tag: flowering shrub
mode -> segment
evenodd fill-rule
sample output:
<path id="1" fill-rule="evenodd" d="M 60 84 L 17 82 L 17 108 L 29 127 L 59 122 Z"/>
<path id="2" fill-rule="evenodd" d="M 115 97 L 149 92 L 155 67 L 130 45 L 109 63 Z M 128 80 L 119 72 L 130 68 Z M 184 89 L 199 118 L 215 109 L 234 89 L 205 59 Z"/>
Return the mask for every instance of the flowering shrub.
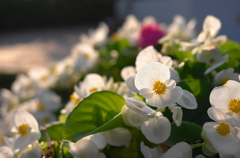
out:
<path id="1" fill-rule="evenodd" d="M 203 31 L 196 36 L 194 29 L 196 23 L 194 19 L 187 23 L 184 18 L 179 15 L 175 16 L 173 22 L 168 26 L 161 25 L 152 17 L 146 17 L 141 23 L 131 14 L 120 29 L 110 37 L 108 37 L 109 30 L 107 24 L 101 23 L 97 29 L 93 30 L 87 35 L 81 35 L 80 41 L 73 49 L 70 55 L 61 61 L 46 67 L 34 68 L 25 74 L 19 74 L 17 78 L 12 84 L 12 89 L 1 89 L 0 93 L 1 103 L 0 116 L 1 120 L 0 157 L 29 158 L 35 157 L 84 158 L 128 158 L 132 157 L 161 158 L 187 158 L 240 157 L 240 102 L 240 85 L 239 81 L 240 65 L 240 45 L 234 41 L 228 40 L 224 34 L 216 37 L 221 27 L 221 21 L 217 18 L 210 15 L 206 17 L 203 26 Z"/>

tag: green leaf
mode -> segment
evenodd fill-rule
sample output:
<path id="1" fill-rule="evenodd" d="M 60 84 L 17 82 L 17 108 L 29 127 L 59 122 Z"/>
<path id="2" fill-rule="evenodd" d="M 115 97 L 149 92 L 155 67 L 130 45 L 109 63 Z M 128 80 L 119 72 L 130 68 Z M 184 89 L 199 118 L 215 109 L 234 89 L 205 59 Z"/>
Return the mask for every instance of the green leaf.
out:
<path id="1" fill-rule="evenodd" d="M 177 70 L 179 74 L 181 79 L 183 80 L 184 79 L 198 79 L 207 80 L 206 76 L 204 74 L 205 69 L 206 71 L 207 65 L 205 63 L 201 63 L 196 61 L 190 60 L 186 60 L 188 61 L 185 61 L 183 66 L 179 68 L 176 68 L 176 70 Z"/>
<path id="2" fill-rule="evenodd" d="M 177 59 L 179 63 L 185 60 L 189 59 L 193 59 L 193 56 L 191 51 L 179 51 L 179 47 L 181 46 L 178 45 L 174 47 L 173 52 L 173 56 Z"/>
<path id="3" fill-rule="evenodd" d="M 95 133 L 112 129 L 118 127 L 127 127 L 124 123 L 121 114 L 119 114 L 121 111 L 122 106 L 125 105 L 125 99 L 121 96 L 113 92 L 107 91 L 99 91 L 101 92 L 96 92 L 85 98 L 80 102 L 78 104 L 68 116 L 64 126 L 64 138 L 67 140 L 72 141 L 76 141 L 87 135 Z"/>
<path id="4" fill-rule="evenodd" d="M 224 70 L 228 68 L 232 68 L 231 67 L 239 70 L 240 68 L 239 69 L 240 65 L 239 66 L 240 58 L 240 49 L 234 49 L 227 52 L 228 56 L 229 54 L 229 59 L 228 57 L 227 62 L 222 65 L 218 68 L 215 70 L 219 71 Z"/>
<path id="5" fill-rule="evenodd" d="M 54 122 L 50 123 L 46 125 L 45 124 L 46 128 L 45 130 L 41 130 L 41 134 L 42 132 L 41 136 L 40 141 L 45 141 L 46 143 L 47 139 L 45 138 L 49 136 L 51 140 L 54 140 L 59 141 L 63 140 L 63 134 L 64 128 L 64 124 L 60 122 Z"/>
<path id="6" fill-rule="evenodd" d="M 218 47 L 221 51 L 225 53 L 231 51 L 229 50 L 239 49 L 240 51 L 240 45 L 237 43 L 233 41 L 229 40 L 225 42 L 225 43 Z"/>
<path id="7" fill-rule="evenodd" d="M 189 145 L 194 145 L 198 144 L 198 148 L 200 146 L 199 143 L 195 143 L 197 142 L 202 139 L 201 138 L 202 127 L 192 122 L 183 121 L 180 127 L 177 127 L 175 123 L 172 123 L 171 126 L 171 132 L 170 136 L 167 141 L 166 141 L 168 145 L 172 146 L 176 144 L 177 143 L 184 141 L 186 141 L 191 144 Z"/>
<path id="8" fill-rule="evenodd" d="M 178 83 L 178 86 L 182 87 L 182 88 L 191 92 L 196 98 L 198 105 L 197 109 L 191 110 L 183 108 L 183 120 L 188 121 L 192 121 L 200 125 L 201 126 L 206 122 L 211 120 L 208 116 L 207 111 L 209 107 L 211 107 L 209 100 L 209 97 L 210 93 L 214 87 L 214 85 L 213 84 L 209 82 L 204 80 L 190 79 L 188 80 L 184 80 Z"/>

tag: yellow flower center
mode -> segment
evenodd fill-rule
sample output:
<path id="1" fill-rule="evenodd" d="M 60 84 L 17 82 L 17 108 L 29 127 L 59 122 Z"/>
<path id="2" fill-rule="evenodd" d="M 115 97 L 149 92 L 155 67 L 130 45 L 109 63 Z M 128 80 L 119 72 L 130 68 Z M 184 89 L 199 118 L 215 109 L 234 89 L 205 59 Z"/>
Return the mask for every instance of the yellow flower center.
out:
<path id="1" fill-rule="evenodd" d="M 27 83 L 26 87 L 30 89 L 31 88 L 33 88 L 33 84 L 30 82 L 28 83 Z"/>
<path id="2" fill-rule="evenodd" d="M 231 99 L 228 105 L 228 110 L 233 112 L 237 114 L 240 112 L 240 103 L 239 99 Z"/>
<path id="3" fill-rule="evenodd" d="M 43 111 L 44 109 L 45 108 L 43 104 L 39 102 L 37 106 L 37 110 L 39 111 Z"/>
<path id="4" fill-rule="evenodd" d="M 98 88 L 92 88 L 88 91 L 91 93 L 98 91 Z"/>
<path id="5" fill-rule="evenodd" d="M 230 129 L 229 125 L 223 122 L 221 123 L 220 123 L 216 129 L 217 133 L 223 136 L 225 136 L 229 134 L 230 133 Z"/>
<path id="6" fill-rule="evenodd" d="M 85 53 L 84 56 L 84 57 L 86 60 L 90 59 L 90 57 L 89 53 Z"/>
<path id="7" fill-rule="evenodd" d="M 40 81 L 46 81 L 47 80 L 47 76 L 43 75 L 45 76 L 41 76 L 40 78 Z"/>
<path id="8" fill-rule="evenodd" d="M 78 98 L 73 94 L 70 95 L 70 100 L 72 101 L 74 105 L 77 105 L 80 100 L 80 98 Z"/>
<path id="9" fill-rule="evenodd" d="M 166 88 L 167 88 L 166 85 L 167 84 L 165 84 L 160 81 L 155 81 L 154 86 L 153 84 L 153 89 L 152 89 L 157 95 L 164 94 L 165 94 Z"/>
<path id="10" fill-rule="evenodd" d="M 22 136 L 27 135 L 28 126 L 25 124 L 23 124 L 19 126 L 18 129 L 18 133 L 22 135 Z"/>
<path id="11" fill-rule="evenodd" d="M 211 63 L 211 64 L 215 62 L 215 60 L 213 58 L 208 61 Z"/>
<path id="12" fill-rule="evenodd" d="M 51 67 L 50 69 L 50 73 L 53 74 L 55 74 L 56 76 L 57 72 L 56 67 Z"/>
<path id="13" fill-rule="evenodd" d="M 86 158 L 82 156 L 81 156 L 78 158 Z"/>
<path id="14" fill-rule="evenodd" d="M 229 78 L 225 78 L 221 80 L 222 84 L 224 84 L 229 80 L 231 79 Z"/>
<path id="15" fill-rule="evenodd" d="M 48 117 L 46 117 L 42 120 L 46 123 L 50 122 L 50 118 Z"/>

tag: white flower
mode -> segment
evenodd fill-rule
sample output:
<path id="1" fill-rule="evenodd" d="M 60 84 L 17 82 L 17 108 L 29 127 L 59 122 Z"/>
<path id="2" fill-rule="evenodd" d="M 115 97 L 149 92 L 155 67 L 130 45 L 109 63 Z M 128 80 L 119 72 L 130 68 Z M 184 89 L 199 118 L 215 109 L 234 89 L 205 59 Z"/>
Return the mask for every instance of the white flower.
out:
<path id="1" fill-rule="evenodd" d="M 0 117 L 5 118 L 8 116 L 11 111 L 15 109 L 19 106 L 19 101 L 20 103 L 18 96 L 17 96 L 9 90 L 4 88 L 0 89 Z"/>
<path id="2" fill-rule="evenodd" d="M 76 45 L 75 46 L 72 51 L 72 53 L 71 55 L 74 60 L 73 63 L 73 68 L 74 72 L 80 73 L 81 72 L 86 72 L 95 65 L 96 62 L 98 58 L 98 54 L 97 50 L 94 49 L 93 45 L 92 45 L 85 43 L 80 43 Z"/>
<path id="3" fill-rule="evenodd" d="M 183 92 L 181 87 L 176 86 L 176 82 L 175 81 L 170 79 L 170 72 L 167 66 L 158 62 L 153 62 L 148 65 L 143 67 L 137 74 L 135 80 L 135 84 L 136 88 L 137 88 L 142 96 L 146 98 L 146 103 L 153 106 L 158 107 L 164 107 L 172 105 L 177 102 L 177 101 L 181 96 Z"/>
<path id="4" fill-rule="evenodd" d="M 239 73 L 234 73 L 234 69 L 233 68 L 229 68 L 225 70 L 223 70 L 214 75 L 214 82 L 217 84 L 221 85 L 225 84 L 228 80 L 232 80 L 239 81 L 238 76 L 239 78 Z"/>
<path id="5" fill-rule="evenodd" d="M 10 147 L 6 146 L 1 146 L 0 149 L 0 158 L 12 158 L 14 153 L 13 151 Z"/>
<path id="6" fill-rule="evenodd" d="M 210 141 L 215 150 L 223 154 L 227 155 L 231 155 L 235 154 L 240 151 L 239 147 L 240 145 L 240 139 L 238 136 L 239 130 L 233 126 L 233 123 L 231 119 L 229 119 L 229 116 L 225 114 L 220 110 L 216 108 L 213 107 L 208 109 L 208 113 L 209 117 L 215 121 L 217 122 L 206 122 L 203 126 L 203 130 L 205 130 L 205 133 L 207 137 Z"/>
<path id="7" fill-rule="evenodd" d="M 40 147 L 38 142 L 35 142 L 31 144 L 24 148 L 17 151 L 14 155 L 14 157 L 23 158 L 41 158 L 42 156 L 42 151 Z"/>
<path id="8" fill-rule="evenodd" d="M 173 60 L 168 56 L 164 56 L 160 54 L 160 53 L 155 50 L 153 46 L 148 46 L 140 52 L 136 58 L 136 62 L 135 63 L 137 72 L 138 70 L 139 72 L 141 68 L 153 62 L 159 62 L 166 65 L 170 70 L 171 72 L 171 76 L 169 77 L 177 82 L 181 81 L 180 80 L 179 74 L 172 68 Z"/>
<path id="9" fill-rule="evenodd" d="M 88 36 L 84 34 L 80 36 L 80 38 L 81 42 L 86 43 L 90 43 L 88 44 L 99 46 L 103 44 L 105 42 L 109 32 L 109 28 L 108 27 L 105 23 L 102 22 L 100 23 L 98 28 L 94 30 L 89 30 L 89 36 Z"/>
<path id="10" fill-rule="evenodd" d="M 32 79 L 27 76 L 23 74 L 19 74 L 21 75 L 18 75 L 14 82 L 12 83 L 11 87 L 12 91 L 16 94 L 23 100 L 29 99 L 29 98 L 33 97 L 36 93 L 37 89 L 37 85 L 36 84 Z"/>
<path id="11" fill-rule="evenodd" d="M 29 113 L 25 111 L 21 110 L 16 110 L 13 115 L 13 123 L 14 127 L 12 128 L 12 132 L 16 134 L 17 137 L 16 138 L 13 146 L 13 150 L 17 149 L 21 149 L 34 142 L 40 138 L 41 134 L 39 130 L 38 123 L 34 117 Z"/>
<path id="12" fill-rule="evenodd" d="M 158 146 L 159 147 L 151 148 L 150 148 L 147 146 L 143 144 L 145 143 L 141 142 L 140 147 L 141 151 L 145 158 L 160 158 L 160 155 L 164 153 L 163 152 L 162 148 Z"/>
<path id="13" fill-rule="evenodd" d="M 225 36 L 220 36 L 214 39 L 214 38 L 218 33 L 221 27 L 221 23 L 219 19 L 211 15 L 208 15 L 205 19 L 203 25 L 203 30 L 198 36 L 196 40 L 191 43 L 186 42 L 182 42 L 179 44 L 183 47 L 180 48 L 180 50 L 185 51 L 193 50 L 192 51 L 193 54 L 197 53 L 201 53 L 203 49 L 204 50 L 209 49 L 209 47 L 219 46 L 220 45 L 224 43 L 227 39 L 227 37 Z"/>
<path id="14" fill-rule="evenodd" d="M 103 135 L 106 139 L 108 143 L 109 144 L 114 146 L 118 146 L 119 147 L 127 144 L 131 141 L 132 137 L 132 136 L 129 130 L 126 129 L 121 127 L 119 127 L 108 131 L 106 131 L 102 133 Z"/>
<path id="15" fill-rule="evenodd" d="M 224 55 L 222 55 L 222 52 L 218 49 L 214 47 L 207 49 L 202 49 L 201 53 L 197 53 L 196 56 L 197 60 L 200 62 L 202 62 L 210 65 L 204 73 L 205 74 L 207 74 L 213 70 L 220 66 L 226 62 L 226 60 L 229 56 L 228 54 Z"/>
<path id="16" fill-rule="evenodd" d="M 162 116 L 161 112 L 157 112 L 154 117 L 155 118 L 150 118 L 149 120 L 144 122 L 141 127 L 141 130 L 145 137 L 151 142 L 157 144 L 161 143 L 165 141 L 169 138 L 171 130 L 171 124 L 169 120 L 166 117 Z"/>
<path id="17" fill-rule="evenodd" d="M 57 80 L 57 77 L 51 73 L 50 69 L 47 67 L 33 67 L 35 68 L 31 68 L 28 72 L 28 75 L 32 81 L 33 80 L 39 87 L 45 88 L 48 88 L 53 87 Z"/>
<path id="18" fill-rule="evenodd" d="M 84 138 L 79 140 L 75 143 L 73 143 L 69 142 L 69 151 L 72 155 L 75 158 L 100 158 L 98 157 L 103 155 L 99 153 L 99 149 L 97 145 L 92 141 L 88 139 L 84 139 Z M 106 156 L 104 154 L 103 158 Z"/>
<path id="19" fill-rule="evenodd" d="M 230 80 L 229 80 L 222 86 L 221 86 L 214 88 L 210 94 L 210 102 L 213 107 L 217 108 L 227 115 L 229 117 L 230 117 L 234 124 L 234 126 L 240 127 L 240 83 L 236 81 Z"/>
<path id="20" fill-rule="evenodd" d="M 141 27 L 141 23 L 138 20 L 134 15 L 128 15 L 126 18 L 126 19 L 122 27 L 117 31 L 117 35 L 123 38 L 127 38 L 133 45 L 136 45 L 137 40 L 139 36 Z"/>
<path id="21" fill-rule="evenodd" d="M 137 128 L 141 127 L 142 123 L 146 121 L 147 121 L 148 117 L 148 115 L 146 114 L 141 114 L 132 110 L 133 109 L 127 108 L 129 107 L 125 105 L 123 106 L 121 111 L 124 123 L 128 125 L 128 126 L 137 127 Z"/>

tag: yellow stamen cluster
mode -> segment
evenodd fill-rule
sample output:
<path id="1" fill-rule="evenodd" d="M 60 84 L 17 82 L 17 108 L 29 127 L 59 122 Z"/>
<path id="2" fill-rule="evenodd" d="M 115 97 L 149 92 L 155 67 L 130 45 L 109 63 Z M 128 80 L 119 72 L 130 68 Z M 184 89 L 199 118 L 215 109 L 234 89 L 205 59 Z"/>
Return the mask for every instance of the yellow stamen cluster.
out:
<path id="1" fill-rule="evenodd" d="M 37 110 L 39 111 L 43 111 L 45 108 L 45 106 L 41 103 L 39 102 L 37 106 Z"/>
<path id="2" fill-rule="evenodd" d="M 92 88 L 88 91 L 91 93 L 98 91 L 98 88 Z"/>
<path id="3" fill-rule="evenodd" d="M 229 80 L 231 79 L 229 78 L 225 78 L 221 80 L 222 84 L 224 84 Z"/>
<path id="4" fill-rule="evenodd" d="M 220 123 L 216 129 L 217 133 L 223 136 L 225 136 L 229 134 L 230 134 L 230 129 L 229 125 L 223 122 L 221 123 Z"/>
<path id="5" fill-rule="evenodd" d="M 84 56 L 84 58 L 87 59 L 85 60 L 90 59 L 90 57 L 89 53 L 85 53 Z"/>
<path id="6" fill-rule="evenodd" d="M 18 129 L 18 133 L 23 136 L 26 135 L 27 135 L 28 126 L 25 124 L 23 124 L 19 126 Z"/>
<path id="7" fill-rule="evenodd" d="M 167 88 L 166 84 L 162 83 L 164 82 L 159 81 L 155 81 L 154 86 L 153 84 L 153 89 L 152 89 L 157 95 L 164 94 L 165 94 L 166 88 Z"/>
<path id="8" fill-rule="evenodd" d="M 74 96 L 76 95 L 72 94 L 70 96 L 70 100 L 72 101 L 74 105 L 77 105 L 80 100 L 81 99 Z"/>
<path id="9" fill-rule="evenodd" d="M 42 81 L 46 81 L 47 80 L 47 76 L 43 75 L 45 76 L 41 76 L 40 79 Z"/>
<path id="10" fill-rule="evenodd" d="M 237 114 L 240 112 L 240 100 L 238 99 L 231 99 L 228 105 L 228 110 L 233 112 Z"/>

